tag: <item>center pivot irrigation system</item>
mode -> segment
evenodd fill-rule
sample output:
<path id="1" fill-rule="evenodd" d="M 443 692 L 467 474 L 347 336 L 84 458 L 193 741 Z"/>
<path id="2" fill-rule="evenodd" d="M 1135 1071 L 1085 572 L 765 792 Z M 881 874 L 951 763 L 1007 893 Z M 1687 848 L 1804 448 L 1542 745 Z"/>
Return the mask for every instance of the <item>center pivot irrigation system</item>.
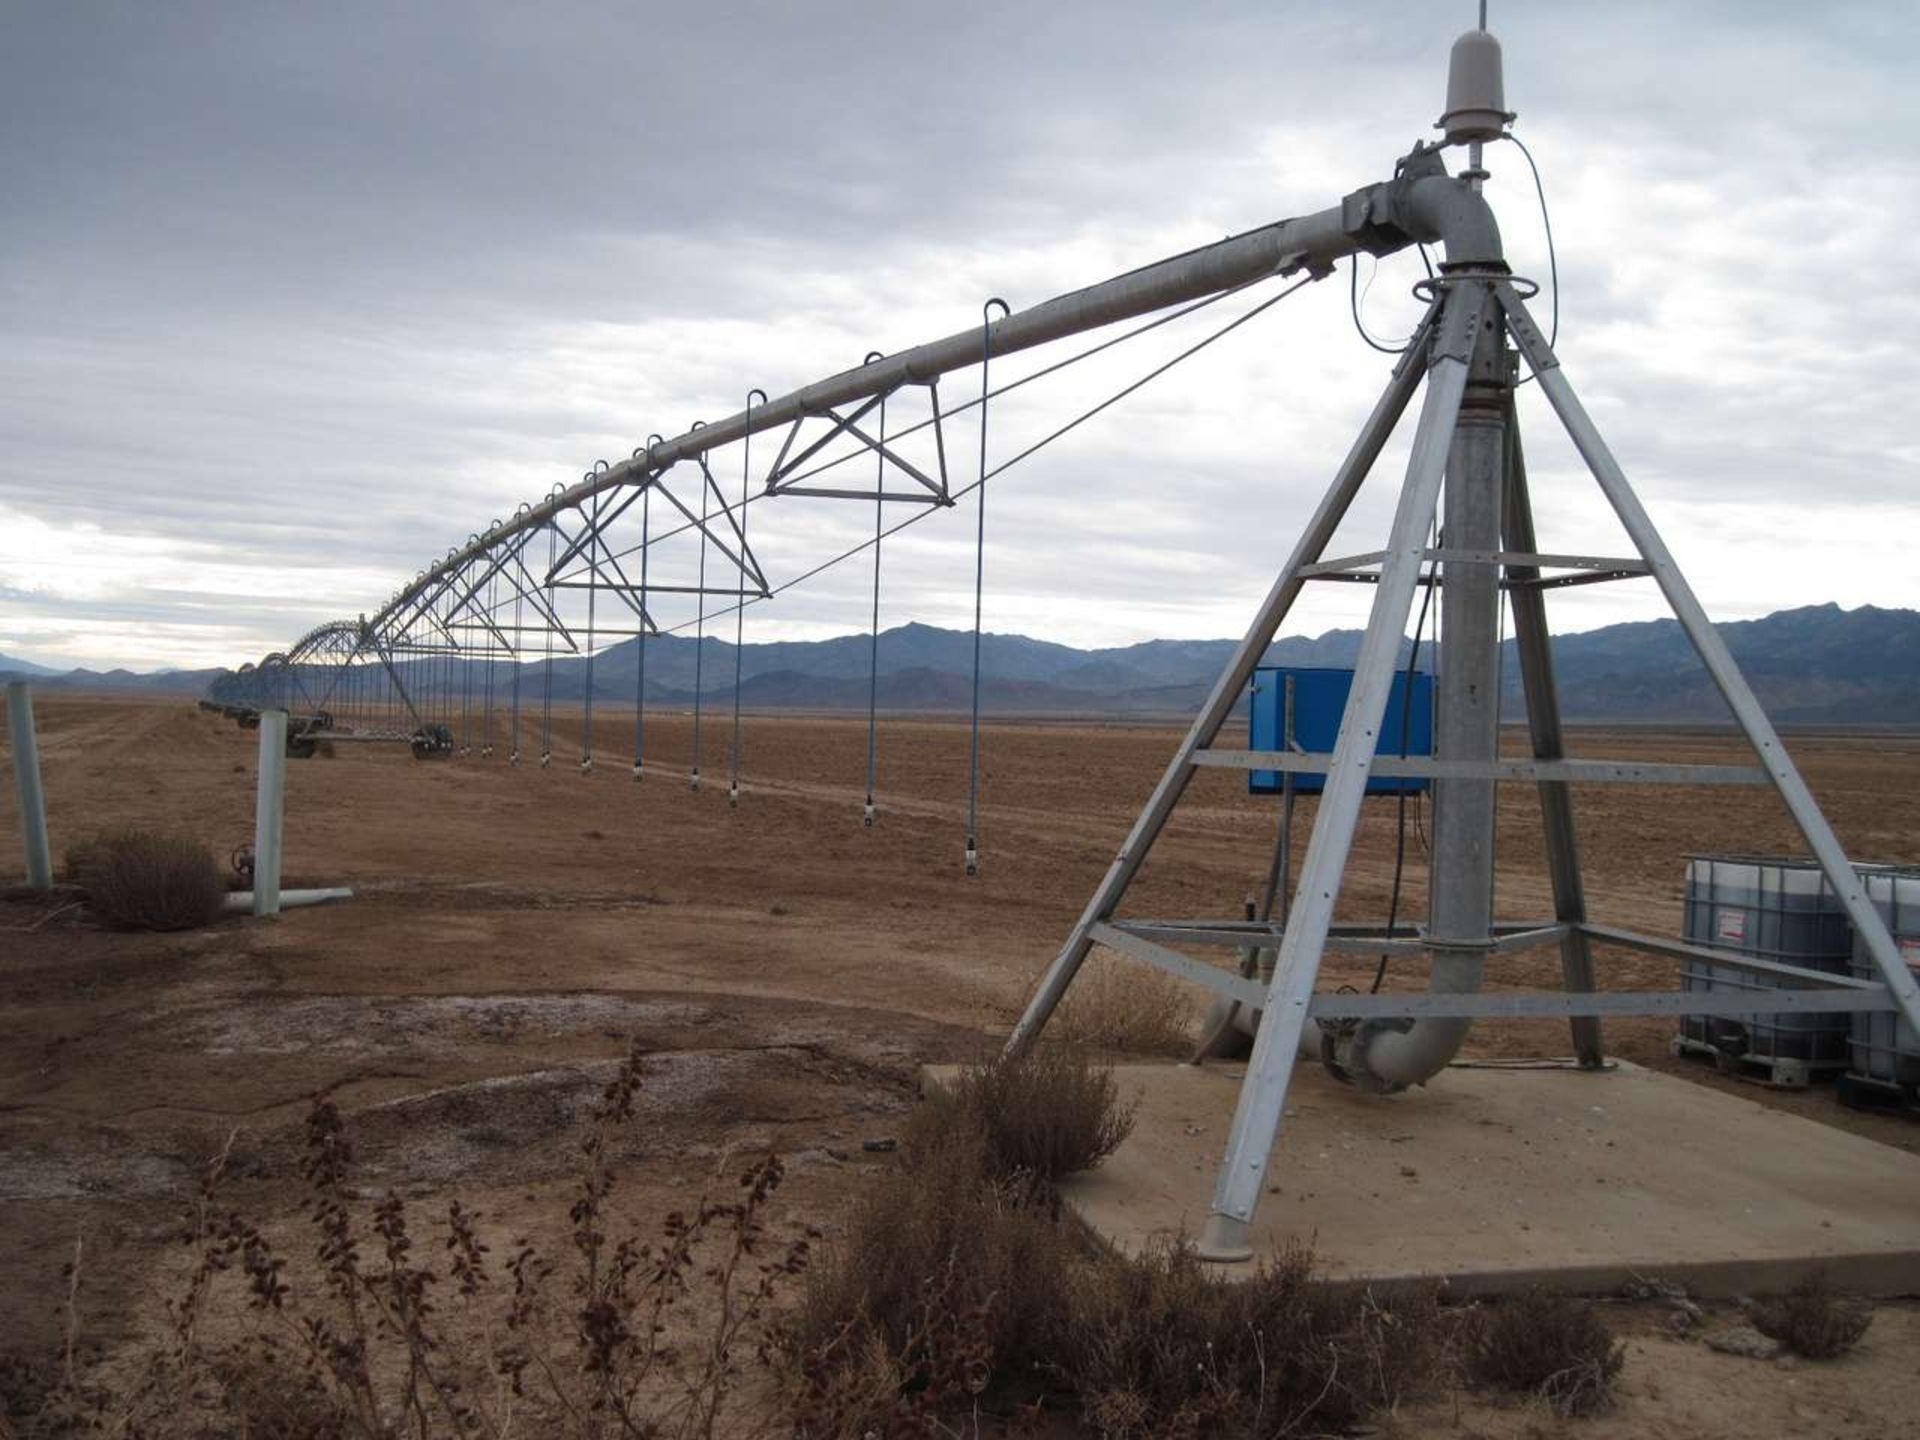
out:
<path id="1" fill-rule="evenodd" d="M 884 536 L 976 491 L 975 686 L 966 862 L 975 867 L 978 778 L 978 603 L 986 481 L 1040 446 L 988 469 L 986 420 L 992 361 L 1120 322 L 1146 323 L 1014 382 L 1017 386 L 1265 280 L 1299 277 L 1225 327 L 1230 329 L 1352 257 L 1439 246 L 1438 270 L 1415 288 L 1428 309 L 1258 613 L 1011 1036 L 1010 1055 L 1033 1045 L 1096 945 L 1209 988 L 1254 1040 L 1200 1250 L 1214 1260 L 1243 1259 L 1297 1056 L 1309 1054 L 1358 1087 L 1382 1093 L 1425 1082 L 1447 1066 L 1476 1017 L 1568 1017 L 1579 1066 L 1600 1069 L 1602 1015 L 1897 1011 L 1920 1028 L 1920 991 L 1813 798 L 1526 307 L 1536 287 L 1510 271 L 1483 187 L 1483 146 L 1509 137 L 1499 50 L 1483 23 L 1454 42 L 1441 145 L 1417 145 L 1386 180 L 1359 188 L 1328 209 L 1235 236 L 1017 312 L 989 301 L 980 327 L 866 363 L 776 399 L 756 390 L 740 413 L 637 448 L 453 549 L 369 617 L 320 627 L 286 652 L 223 678 L 207 700 L 248 722 L 268 710 L 291 711 L 290 746 L 334 739 L 403 739 L 424 757 L 507 748 L 514 762 L 536 717 L 542 766 L 552 763 L 555 658 L 577 657 L 587 671 L 581 769 L 594 763 L 594 656 L 610 642 L 637 639 L 632 774 L 644 772 L 646 651 L 662 602 L 694 603 L 693 630 L 731 612 L 736 636 L 729 797 L 739 797 L 739 633 L 745 609 L 804 578 L 771 585 L 749 542 L 753 501 L 802 495 L 873 505 L 875 569 Z M 1870 953 L 1878 978 L 1856 979 L 1593 924 L 1587 915 L 1570 786 L 1609 783 L 1773 786 Z M 1756 765 L 1712 766 L 1568 758 L 1559 715 L 1544 597 L 1553 587 L 1638 578 L 1657 584 L 1753 749 Z M 1212 768 L 1319 777 L 1320 799 L 1297 878 L 1287 862 L 1260 913 L 1221 919 L 1123 919 L 1127 890 L 1196 773 Z M 1220 748 L 1214 743 L 1304 585 L 1318 580 L 1373 583 L 1374 599 L 1332 753 Z M 1335 924 L 1336 905 L 1368 781 L 1399 776 L 1433 783 L 1430 903 L 1425 924 Z M 1558 417 L 1634 547 L 1626 557 L 1539 554 L 1514 399 L 1524 369 Z M 1519 781 L 1537 786 L 1555 909 L 1552 917 L 1500 921 L 1493 914 L 1495 784 Z M 1440 588 L 1434 755 L 1397 756 L 1380 743 L 1414 598 L 1422 586 Z M 1707 994 L 1598 992 L 1595 942 L 1745 971 L 1797 988 Z M 1324 552 L 1423 381 L 1424 395 L 1389 535 L 1382 550 L 1327 559 Z M 1428 994 L 1326 993 L 1315 983 L 1328 950 L 1430 957 Z M 1505 761 L 1497 751 L 1501 596 L 1512 609 L 1533 758 Z M 1480 993 L 1489 960 L 1555 946 L 1565 989 Z M 951 486 L 945 422 L 978 406 L 979 465 L 969 485 Z M 942 410 L 941 377 L 979 366 L 979 395 Z M 876 466 L 873 488 L 822 481 L 822 474 L 862 455 Z M 754 495 L 753 437 L 783 432 Z M 1186 953 L 1208 947 L 1242 954 L 1239 972 Z M 1123 396 L 1224 333 L 1221 329 L 1119 392 Z M 1450 175 L 1442 153 L 1464 148 L 1467 167 Z M 1046 437 L 1055 438 L 1121 396 L 1115 395 Z M 690 783 L 701 781 L 698 724 Z M 916 419 L 890 430 L 914 396 Z M 874 818 L 870 743 L 866 819 Z M 888 505 L 913 511 L 888 527 Z"/>

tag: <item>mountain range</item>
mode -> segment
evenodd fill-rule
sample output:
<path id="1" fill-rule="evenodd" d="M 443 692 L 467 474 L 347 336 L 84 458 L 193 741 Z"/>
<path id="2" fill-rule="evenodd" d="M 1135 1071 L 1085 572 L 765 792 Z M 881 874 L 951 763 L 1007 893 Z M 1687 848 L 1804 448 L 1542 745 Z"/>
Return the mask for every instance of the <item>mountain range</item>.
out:
<path id="1" fill-rule="evenodd" d="M 1773 719 L 1788 724 L 1920 725 L 1920 611 L 1863 606 L 1849 611 L 1827 603 L 1718 627 Z M 1121 647 L 1088 650 L 1018 635 L 987 634 L 980 641 L 983 709 L 998 713 L 1144 717 L 1187 714 L 1199 705 L 1234 648 L 1233 640 L 1157 640 Z M 1676 622 L 1661 620 L 1611 626 L 1554 639 L 1554 658 L 1564 714 L 1575 721 L 1712 723 L 1727 714 Z M 742 702 L 756 709 L 858 710 L 866 708 L 874 642 L 864 633 L 818 641 L 748 644 L 739 651 Z M 878 705 L 892 711 L 959 712 L 970 703 L 973 634 L 910 623 L 881 633 L 877 646 Z M 648 704 L 690 705 L 698 688 L 708 703 L 731 703 L 735 648 L 721 639 L 651 636 L 645 645 Z M 219 671 L 47 671 L 0 657 L 0 679 L 27 675 L 40 688 L 200 695 Z M 1286 637 L 1269 647 L 1268 664 L 1348 667 L 1359 649 L 1359 630 L 1333 630 L 1317 637 Z M 593 657 L 592 688 L 597 701 L 632 702 L 640 659 L 638 642 L 630 639 Z M 577 703 L 588 691 L 588 661 L 570 656 L 552 661 L 553 698 Z M 1505 713 L 1513 719 L 1525 714 L 1511 640 L 1504 655 Z M 544 693 L 546 661 L 522 667 L 523 695 Z M 502 669 L 495 677 L 496 694 L 510 685 Z"/>

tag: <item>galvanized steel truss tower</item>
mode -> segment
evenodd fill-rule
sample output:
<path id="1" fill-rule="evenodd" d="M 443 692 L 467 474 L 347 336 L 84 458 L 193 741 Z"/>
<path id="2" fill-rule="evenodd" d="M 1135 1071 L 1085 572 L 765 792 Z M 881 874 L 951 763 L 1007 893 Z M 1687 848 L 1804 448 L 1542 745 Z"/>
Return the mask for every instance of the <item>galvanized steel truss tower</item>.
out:
<path id="1" fill-rule="evenodd" d="M 1481 248 L 1422 286 L 1431 307 L 1306 530 L 1096 892 L 1033 996 L 1008 1045 L 1014 1055 L 1033 1044 L 1096 944 L 1204 986 L 1261 1014 L 1199 1250 L 1213 1260 L 1247 1259 L 1247 1237 L 1283 1116 L 1292 1067 L 1304 1044 L 1358 1083 L 1388 1090 L 1423 1081 L 1445 1066 L 1475 1017 L 1569 1017 L 1579 1064 L 1600 1068 L 1602 1015 L 1896 1010 L 1920 1026 L 1920 990 L 1786 750 L 1572 387 L 1496 249 Z M 1594 923 L 1587 914 L 1569 786 L 1593 782 L 1774 787 L 1874 958 L 1877 982 L 1691 947 Z M 1547 588 L 1639 576 L 1653 577 L 1755 753 L 1757 766 L 1653 764 L 1567 758 L 1561 727 L 1543 597 Z M 1324 774 L 1324 787 L 1285 923 L 1232 919 L 1144 920 L 1119 918 L 1125 894 L 1196 772 L 1205 767 Z M 1377 587 L 1332 756 L 1220 748 L 1215 742 L 1260 659 L 1308 581 L 1365 578 Z M 1372 776 L 1428 776 L 1435 787 L 1429 918 L 1425 927 L 1336 926 L 1333 918 L 1367 783 Z M 1519 360 L 1525 361 L 1635 547 L 1629 558 L 1539 554 L 1514 403 Z M 1503 923 L 1492 916 L 1494 786 L 1508 780 L 1538 786 L 1555 910 L 1552 919 Z M 1427 759 L 1375 755 L 1414 596 L 1423 582 L 1442 586 L 1435 755 Z M 1712 962 L 1805 987 L 1749 995 L 1598 992 L 1591 948 L 1596 941 L 1672 957 L 1711 956 Z M 1426 391 L 1388 541 L 1381 551 L 1327 560 L 1323 553 L 1422 380 Z M 1333 949 L 1428 953 L 1433 970 L 1427 995 L 1318 993 L 1322 955 Z M 1533 758 L 1498 758 L 1498 615 L 1501 590 L 1510 594 Z M 1565 979 L 1564 991 L 1478 993 L 1490 957 L 1557 945 Z M 1278 947 L 1270 984 L 1196 960 L 1181 947 Z M 1440 544 L 1426 538 L 1438 513 Z"/>

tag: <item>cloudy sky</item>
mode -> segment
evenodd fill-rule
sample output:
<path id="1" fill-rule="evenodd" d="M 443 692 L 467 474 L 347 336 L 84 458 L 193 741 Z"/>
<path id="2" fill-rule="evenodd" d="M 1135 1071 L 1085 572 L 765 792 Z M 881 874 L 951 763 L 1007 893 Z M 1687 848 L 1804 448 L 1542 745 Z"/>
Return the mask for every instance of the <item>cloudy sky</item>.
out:
<path id="1" fill-rule="evenodd" d="M 403 579 L 492 518 L 644 440 L 738 409 L 749 386 L 779 393 L 857 361 L 972 325 L 990 294 L 1024 306 L 1183 248 L 1329 203 L 1390 170 L 1441 109 L 1447 47 L 1473 10 L 1460 3 L 919 4 L 239 3 L 12 0 L 0 70 L 0 652 L 54 663 L 234 664 L 329 618 L 373 609 Z M 1920 166 L 1920 12 L 1913 5 L 1493 3 L 1511 103 L 1543 169 L 1559 250 L 1562 358 L 1714 615 L 1732 620 L 1804 603 L 1912 605 L 1919 526 Z M 1237 632 L 1383 382 L 1387 363 L 1354 333 L 1345 273 L 1296 295 L 1004 477 L 989 490 L 986 624 L 1089 645 Z M 989 447 L 1003 457 L 1221 324 L 1265 292 L 1226 301 L 994 407 Z M 883 622 L 970 623 L 973 512 L 922 523 L 887 548 Z M 1544 547 L 1606 552 L 1623 543 L 1531 389 L 1523 393 Z M 776 582 L 856 540 L 872 522 L 866 506 L 789 499 L 754 506 L 761 555 Z M 870 573 L 860 559 L 750 612 L 748 638 L 806 638 L 864 627 Z M 1490 188 L 1516 269 L 1547 280 L 1547 249 L 1525 163 L 1499 146 Z M 1404 335 L 1419 261 L 1406 255 L 1360 269 L 1369 330 Z M 1555 622 L 1569 630 L 1664 613 L 1644 583 L 1556 596 Z M 1370 592 L 1328 585 L 1289 630 L 1355 623 Z M 1342 541 L 1375 549 L 1398 470 L 1389 464 Z M 950 435 L 957 484 L 978 461 L 971 416 Z M 1055 354 L 996 366 L 1009 379 Z"/>

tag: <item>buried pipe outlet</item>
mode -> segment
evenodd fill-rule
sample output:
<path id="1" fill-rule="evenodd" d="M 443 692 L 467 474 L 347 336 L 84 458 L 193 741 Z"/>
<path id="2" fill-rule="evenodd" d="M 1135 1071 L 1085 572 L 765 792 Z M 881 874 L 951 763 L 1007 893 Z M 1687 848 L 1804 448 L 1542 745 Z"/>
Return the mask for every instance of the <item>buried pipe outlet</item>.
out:
<path id="1" fill-rule="evenodd" d="M 353 890 L 347 887 L 298 889 L 279 891 L 277 908 L 282 909 L 313 905 L 352 898 Z M 239 891 L 228 893 L 223 903 L 223 909 L 228 912 L 251 913 L 255 906 L 255 894 L 251 891 Z"/>

